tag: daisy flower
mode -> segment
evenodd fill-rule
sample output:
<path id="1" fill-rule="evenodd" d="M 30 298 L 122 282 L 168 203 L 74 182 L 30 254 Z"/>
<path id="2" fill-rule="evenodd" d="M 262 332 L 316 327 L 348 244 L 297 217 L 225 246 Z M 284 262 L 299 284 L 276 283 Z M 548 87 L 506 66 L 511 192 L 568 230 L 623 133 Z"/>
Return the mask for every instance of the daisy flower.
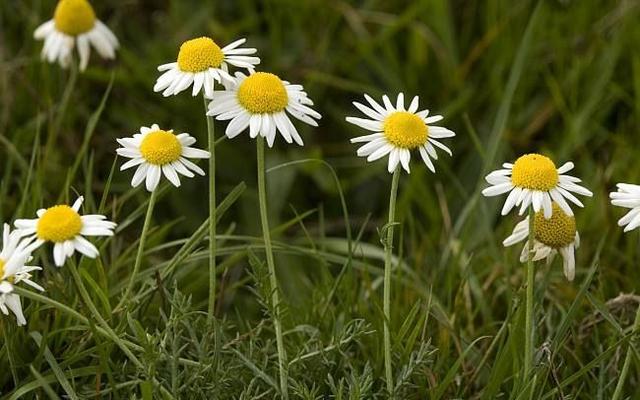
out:
<path id="1" fill-rule="evenodd" d="M 57 61 L 64 69 L 71 63 L 73 47 L 77 44 L 80 61 L 80 71 L 85 70 L 88 64 L 90 53 L 90 47 L 93 46 L 104 59 L 114 59 L 116 50 L 119 46 L 118 40 L 109 28 L 97 19 L 91 4 L 86 0 L 60 0 L 56 7 L 53 18 L 39 26 L 34 33 L 34 39 L 44 40 L 44 46 L 42 50 L 42 58 L 52 63 Z"/>
<path id="2" fill-rule="evenodd" d="M 534 215 L 534 242 L 532 254 L 532 260 L 535 261 L 545 258 L 550 262 L 557 253 L 560 253 L 563 259 L 563 268 L 566 278 L 571 282 L 575 276 L 575 251 L 579 246 L 580 240 L 579 235 L 576 229 L 575 217 L 564 212 L 564 209 L 554 202 L 552 205 L 552 215 L 549 219 L 544 216 L 543 212 L 539 211 Z M 503 241 L 503 245 L 507 247 L 524 241 L 525 243 L 520 256 L 520 261 L 524 263 L 528 260 L 529 217 L 527 217 L 516 225 L 512 234 Z"/>
<path id="3" fill-rule="evenodd" d="M 639 227 L 640 225 L 640 185 L 622 183 L 617 184 L 618 191 L 610 193 L 611 203 L 616 206 L 632 209 L 627 213 L 617 222 L 620 227 L 624 226 L 624 232 L 628 232 Z"/>
<path id="4" fill-rule="evenodd" d="M 247 76 L 241 73 L 236 73 L 236 80 L 229 85 L 225 91 L 216 91 L 209 105 L 207 115 L 215 116 L 217 120 L 230 120 L 225 132 L 227 137 L 234 138 L 249 127 L 250 138 L 256 138 L 258 134 L 265 138 L 269 147 L 273 146 L 278 131 L 288 144 L 294 142 L 302 146 L 303 142 L 297 130 L 286 113 L 312 126 L 318 126 L 316 120 L 320 119 L 321 115 L 310 107 L 314 104 L 308 97 L 302 85 L 294 84 L 282 80 L 275 74 L 263 72 L 256 72 Z"/>
<path id="5" fill-rule="evenodd" d="M 419 99 L 416 95 L 406 109 L 404 102 L 404 93 L 399 93 L 394 107 L 387 95 L 382 96 L 384 107 L 366 94 L 364 96 L 369 105 L 353 101 L 354 106 L 369 118 L 346 117 L 346 121 L 375 133 L 350 139 L 352 143 L 366 143 L 357 150 L 357 155 L 361 157 L 367 157 L 367 161 L 371 162 L 388 155 L 388 170 L 391 174 L 400 163 L 408 174 L 410 170 L 409 164 L 412 150 L 418 150 L 423 161 L 431 171 L 435 173 L 435 168 L 431 159 L 437 160 L 436 146 L 451 155 L 451 150 L 437 140 L 455 136 L 454 132 L 443 127 L 430 125 L 443 119 L 441 115 L 428 116 L 429 110 L 418 111 Z"/>
<path id="6" fill-rule="evenodd" d="M 503 168 L 492 172 L 486 176 L 486 180 L 491 186 L 481 191 L 484 196 L 491 197 L 510 192 L 502 209 L 502 215 L 506 215 L 513 207 L 520 206 L 520 216 L 525 212 L 529 205 L 533 205 L 535 213 L 543 209 L 545 218 L 550 218 L 552 214 L 552 202 L 556 202 L 567 215 L 572 216 L 573 212 L 565 199 L 582 208 L 583 204 L 571 192 L 590 197 L 592 192 L 578 184 L 581 180 L 575 177 L 564 174 L 574 168 L 573 162 L 567 162 L 558 169 L 551 159 L 542 155 L 533 153 L 521 156 L 513 163 L 504 163 Z"/>
<path id="7" fill-rule="evenodd" d="M 23 314 L 20 297 L 13 292 L 14 285 L 22 282 L 40 291 L 45 291 L 42 287 L 31 280 L 31 272 L 37 270 L 41 270 L 40 267 L 24 265 L 32 259 L 31 254 L 39 245 L 34 238 L 24 239 L 18 231 L 11 231 L 9 224 L 4 224 L 4 228 L 2 238 L 2 249 L 0 252 L 0 311 L 6 315 L 11 311 L 16 316 L 18 326 L 26 325 L 26 320 Z"/>
<path id="8" fill-rule="evenodd" d="M 179 187 L 181 183 L 178 173 L 191 178 L 195 176 L 193 172 L 204 175 L 204 170 L 186 158 L 210 158 L 210 152 L 190 147 L 197 140 L 187 133 L 175 135 L 172 130 L 162 130 L 155 124 L 150 127 L 141 127 L 139 132 L 131 137 L 117 139 L 118 143 L 124 147 L 116 149 L 118 155 L 132 159 L 122 164 L 120 171 L 138 166 L 131 182 L 132 187 L 136 187 L 146 180 L 146 189 L 150 192 L 154 191 L 158 185 L 162 174 L 175 186 Z"/>
<path id="9" fill-rule="evenodd" d="M 64 205 L 58 205 L 45 209 L 37 210 L 37 219 L 20 219 L 15 221 L 15 226 L 22 236 L 30 236 L 37 239 L 35 243 L 39 245 L 45 242 L 54 242 L 53 255 L 55 264 L 59 267 L 63 265 L 66 259 L 72 256 L 76 250 L 89 258 L 96 258 L 99 254 L 98 249 L 84 237 L 87 236 L 112 236 L 116 224 L 107 220 L 105 216 L 96 214 L 88 215 L 80 215 L 79 211 L 84 199 L 81 195 L 72 206 Z"/>
<path id="10" fill-rule="evenodd" d="M 193 84 L 192 95 L 197 96 L 202 89 L 209 99 L 213 96 L 215 82 L 226 84 L 233 81 L 233 77 L 229 75 L 229 65 L 253 71 L 255 65 L 260 64 L 260 58 L 251 55 L 258 51 L 254 48 L 240 48 L 239 46 L 245 43 L 246 39 L 239 39 L 221 49 L 210 37 L 200 37 L 185 42 L 181 45 L 176 62 L 159 65 L 158 70 L 164 73 L 157 80 L 153 90 L 157 92 L 162 92 L 165 97 L 178 94 Z"/>

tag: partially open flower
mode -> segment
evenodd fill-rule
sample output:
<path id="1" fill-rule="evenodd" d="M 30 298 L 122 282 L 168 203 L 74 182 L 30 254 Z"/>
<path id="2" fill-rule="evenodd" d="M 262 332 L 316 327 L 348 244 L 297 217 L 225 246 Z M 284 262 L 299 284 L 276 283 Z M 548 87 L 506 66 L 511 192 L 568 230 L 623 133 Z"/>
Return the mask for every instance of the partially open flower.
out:
<path id="1" fill-rule="evenodd" d="M 226 129 L 225 133 L 229 138 L 233 138 L 249 128 L 250 138 L 256 138 L 259 134 L 266 139 L 270 148 L 273 144 L 278 130 L 287 143 L 295 142 L 300 145 L 304 145 L 302 139 L 286 113 L 312 126 L 318 126 L 316 119 L 320 119 L 321 115 L 311 108 L 313 102 L 308 97 L 302 85 L 291 84 L 280 79 L 277 75 L 264 72 L 257 72 L 248 76 L 236 72 L 237 79 L 229 85 L 225 91 L 217 91 L 209 105 L 207 115 L 214 116 L 219 120 L 231 120 Z"/>
<path id="2" fill-rule="evenodd" d="M 131 184 L 135 188 L 145 180 L 147 191 L 154 191 L 158 185 L 162 174 L 177 188 L 181 185 L 179 174 L 189 177 L 194 177 L 194 172 L 204 176 L 204 171 L 187 158 L 210 158 L 210 152 L 191 147 L 197 140 L 185 132 L 175 136 L 172 129 L 167 131 L 161 129 L 155 124 L 150 127 L 141 127 L 140 132 L 131 137 L 116 139 L 124 147 L 116 149 L 118 155 L 132 159 L 121 165 L 121 171 L 137 166 Z"/>
<path id="3" fill-rule="evenodd" d="M 578 184 L 581 180 L 575 177 L 564 174 L 574 168 L 574 163 L 568 162 L 557 169 L 552 159 L 542 155 L 533 153 L 524 155 L 518 158 L 515 163 L 505 163 L 502 169 L 491 172 L 485 179 L 491 186 L 483 190 L 482 194 L 487 197 L 496 196 L 508 192 L 509 194 L 502 209 L 502 215 L 506 215 L 513 207 L 520 206 L 520 216 L 526 211 L 531 204 L 536 212 L 543 210 L 545 218 L 550 218 L 552 214 L 552 202 L 556 202 L 567 215 L 572 217 L 573 213 L 565 198 L 581 208 L 583 204 L 571 192 L 591 197 L 593 193 Z"/>
<path id="4" fill-rule="evenodd" d="M 35 242 L 35 238 L 24 239 L 19 231 L 11 231 L 9 224 L 4 224 L 2 239 L 2 249 L 0 252 L 0 311 L 6 315 L 11 311 L 16 316 L 18 325 L 26 325 L 26 320 L 22 311 L 21 301 L 19 296 L 13 292 L 14 286 L 22 282 L 38 290 L 43 291 L 42 287 L 31 280 L 31 272 L 35 270 L 40 270 L 40 267 L 24 265 L 32 259 L 31 254 L 39 244 Z"/>
<path id="5" fill-rule="evenodd" d="M 77 44 L 80 61 L 80 70 L 85 70 L 88 64 L 90 53 L 90 47 L 93 46 L 104 59 L 115 59 L 115 52 L 119 46 L 118 40 L 108 27 L 97 18 L 91 4 L 86 0 L 60 0 L 57 5 L 52 19 L 39 26 L 34 33 L 34 39 L 44 40 L 44 46 L 42 50 L 42 58 L 51 63 L 57 62 L 64 68 L 68 67 L 72 58 L 73 47 Z"/>
<path id="6" fill-rule="evenodd" d="M 637 228 L 640 226 L 640 186 L 638 185 L 623 183 L 618 183 L 617 185 L 618 191 L 610 193 L 611 202 L 613 205 L 631 209 L 618 222 L 618 226 L 624 226 L 624 232 L 628 232 Z"/>
<path id="7" fill-rule="evenodd" d="M 192 95 L 196 96 L 202 89 L 209 99 L 213 96 L 215 82 L 228 84 L 233 81 L 233 77 L 229 75 L 229 65 L 246 69 L 253 73 L 254 66 L 260 63 L 260 58 L 251 55 L 258 51 L 254 48 L 244 48 L 238 47 L 247 41 L 241 38 L 222 48 L 209 37 L 201 37 L 186 41 L 181 45 L 176 62 L 160 65 L 157 69 L 164 73 L 158 78 L 154 88 L 154 92 L 163 92 L 164 97 L 175 95 L 192 86 Z"/>
<path id="8" fill-rule="evenodd" d="M 35 243 L 40 244 L 47 242 L 54 242 L 53 255 L 56 266 L 62 266 L 68 257 L 72 257 L 76 250 L 89 258 L 96 258 L 99 254 L 98 249 L 84 237 L 87 236 L 112 236 L 116 224 L 107 220 L 105 216 L 96 214 L 90 215 L 80 215 L 79 211 L 84 199 L 81 195 L 72 206 L 63 204 L 44 209 L 37 210 L 37 219 L 17 219 L 14 224 L 22 236 L 30 236 L 36 239 Z"/>
<path id="9" fill-rule="evenodd" d="M 534 217 L 534 243 L 532 255 L 532 260 L 535 261 L 546 258 L 550 261 L 556 253 L 560 253 L 563 259 L 563 267 L 566 278 L 571 282 L 575 276 L 575 249 L 579 247 L 580 239 L 576 227 L 575 218 L 571 215 L 566 214 L 560 206 L 554 202 L 552 205 L 552 216 L 547 219 L 541 211 L 537 212 Z M 529 216 L 527 216 L 524 220 L 518 223 L 514 229 L 513 233 L 503 241 L 503 245 L 507 247 L 523 241 L 525 242 L 520 258 L 521 263 L 527 262 L 528 256 Z"/>

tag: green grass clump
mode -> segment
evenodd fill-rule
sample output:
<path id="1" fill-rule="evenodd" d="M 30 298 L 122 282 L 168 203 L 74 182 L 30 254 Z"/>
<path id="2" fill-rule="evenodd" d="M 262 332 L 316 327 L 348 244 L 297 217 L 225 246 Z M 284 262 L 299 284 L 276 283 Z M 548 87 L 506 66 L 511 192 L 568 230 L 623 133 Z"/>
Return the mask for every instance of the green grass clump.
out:
<path id="1" fill-rule="evenodd" d="M 384 368 L 382 295 L 384 251 L 380 240 L 388 206 L 391 177 L 384 162 L 365 164 L 347 139 L 362 133 L 343 120 L 363 93 L 421 95 L 421 104 L 446 117 L 446 125 L 458 134 L 448 143 L 455 155 L 438 159 L 436 175 L 414 161 L 411 175 L 404 175 L 399 189 L 390 324 L 396 397 L 402 399 L 519 399 L 529 388 L 519 377 L 523 368 L 525 268 L 518 260 L 520 247 L 505 249 L 500 245 L 519 218 L 499 218 L 500 200 L 482 198 L 483 177 L 502 162 L 533 151 L 576 163 L 576 174 L 594 194 L 576 214 L 581 239 L 574 283 L 566 282 L 560 261 L 536 264 L 534 399 L 611 399 L 632 336 L 631 325 L 640 300 L 635 294 L 640 280 L 638 234 L 625 234 L 615 225 L 623 210 L 609 206 L 608 194 L 616 182 L 640 182 L 640 164 L 635 150 L 640 119 L 640 11 L 638 2 L 521 1 L 371 0 L 367 1 L 299 0 L 205 2 L 194 0 L 95 2 L 96 13 L 117 34 L 122 45 L 114 62 L 104 62 L 94 53 L 88 68 L 71 87 L 68 72 L 40 60 L 41 43 L 32 39 L 34 28 L 51 17 L 53 2 L 6 0 L 0 2 L 0 222 L 32 217 L 37 209 L 85 195 L 84 214 L 101 213 L 119 223 L 114 238 L 97 241 L 102 256 L 95 260 L 76 258 L 79 275 L 105 324 L 96 319 L 74 285 L 70 268 L 55 269 L 49 248 L 39 250 L 33 263 L 44 267 L 37 277 L 45 293 L 19 289 L 29 325 L 17 328 L 12 317 L 0 317 L 0 398 L 148 398 L 278 399 L 279 377 L 269 278 L 260 228 L 253 142 L 244 135 L 217 145 L 218 235 L 218 281 L 214 324 L 208 323 L 207 177 L 190 178 L 178 189 L 165 184 L 159 190 L 142 265 L 125 308 L 115 308 L 130 281 L 149 195 L 129 186 L 131 174 L 119 172 L 115 140 L 154 122 L 193 135 L 205 148 L 207 130 L 201 99 L 183 95 L 165 99 L 152 91 L 159 65 L 175 59 L 180 42 L 206 34 L 227 43 L 241 36 L 260 51 L 261 68 L 303 84 L 323 116 L 319 128 L 298 125 L 306 147 L 277 145 L 267 153 L 269 214 L 282 301 L 281 311 L 288 365 L 289 396 L 294 399 L 387 399 Z M 635 347 L 623 396 L 640 399 L 640 361 Z"/>

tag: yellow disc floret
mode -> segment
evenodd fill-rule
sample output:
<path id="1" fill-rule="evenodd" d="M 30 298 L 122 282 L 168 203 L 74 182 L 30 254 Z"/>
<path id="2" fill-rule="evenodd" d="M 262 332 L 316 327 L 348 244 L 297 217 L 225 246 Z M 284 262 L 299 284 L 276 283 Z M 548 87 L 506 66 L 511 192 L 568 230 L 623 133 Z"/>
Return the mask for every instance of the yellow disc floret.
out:
<path id="1" fill-rule="evenodd" d="M 514 186 L 539 191 L 546 191 L 550 190 L 556 186 L 558 182 L 558 173 L 554 162 L 548 157 L 536 153 L 524 155 L 518 158 L 514 164 L 512 171 L 511 179 Z"/>
<path id="2" fill-rule="evenodd" d="M 575 218 L 566 214 L 556 203 L 553 203 L 553 209 L 551 218 L 547 219 L 543 216 L 543 211 L 536 212 L 534 220 L 534 229 L 535 239 L 544 244 L 555 249 L 564 247 L 574 242 L 576 234 L 576 227 Z"/>
<path id="3" fill-rule="evenodd" d="M 54 22 L 57 30 L 72 36 L 76 36 L 90 31 L 94 26 L 96 19 L 95 13 L 90 3 L 86 0 L 60 0 L 54 12 Z"/>
<path id="4" fill-rule="evenodd" d="M 37 237 L 42 240 L 54 242 L 63 242 L 72 239 L 79 234 L 82 228 L 82 221 L 80 216 L 77 212 L 67 205 L 57 205 L 46 210 L 44 214 L 38 220 L 36 231 Z"/>
<path id="5" fill-rule="evenodd" d="M 187 72 L 203 72 L 210 68 L 219 68 L 224 59 L 224 54 L 221 49 L 211 38 L 205 37 L 201 37 L 195 39 L 189 40 L 183 43 L 180 48 L 177 60 L 180 70 Z"/>
<path id="6" fill-rule="evenodd" d="M 395 111 L 385 118 L 383 125 L 384 134 L 387 140 L 394 146 L 407 149 L 414 149 L 425 144 L 428 138 L 428 127 L 424 121 L 418 116 L 412 113 L 404 111 Z"/>
<path id="7" fill-rule="evenodd" d="M 147 134 L 141 142 L 140 149 L 142 156 L 148 163 L 156 165 L 164 165 L 178 160 L 182 154 L 182 146 L 177 137 L 172 133 L 162 130 L 158 130 Z"/>
<path id="8" fill-rule="evenodd" d="M 237 96 L 239 102 L 245 109 L 254 114 L 270 114 L 280 112 L 284 110 L 288 104 L 288 95 L 283 82 L 277 75 L 263 72 L 257 72 L 246 78 L 240 85 L 238 89 Z"/>

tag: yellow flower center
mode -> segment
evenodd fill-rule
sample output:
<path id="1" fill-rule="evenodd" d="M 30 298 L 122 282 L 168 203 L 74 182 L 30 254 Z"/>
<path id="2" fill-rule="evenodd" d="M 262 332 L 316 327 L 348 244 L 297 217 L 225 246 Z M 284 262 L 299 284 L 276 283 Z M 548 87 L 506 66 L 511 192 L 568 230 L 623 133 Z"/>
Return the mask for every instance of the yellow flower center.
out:
<path id="1" fill-rule="evenodd" d="M 288 94 L 282 81 L 277 75 L 263 72 L 257 72 L 247 77 L 241 84 L 238 89 L 237 96 L 239 102 L 245 109 L 254 114 L 270 114 L 280 112 L 284 110 L 288 104 Z"/>
<path id="2" fill-rule="evenodd" d="M 385 118 L 383 125 L 384 134 L 387 140 L 392 144 L 397 147 L 408 149 L 414 149 L 425 144 L 428 137 L 428 127 L 424 121 L 418 116 L 412 113 L 404 111 L 395 111 Z"/>
<path id="3" fill-rule="evenodd" d="M 202 37 L 190 40 L 183 43 L 180 48 L 177 61 L 180 69 L 186 72 L 200 72 L 205 71 L 210 68 L 219 68 L 224 59 L 224 54 L 221 49 L 211 38 L 205 37 Z"/>
<path id="4" fill-rule="evenodd" d="M 36 233 L 39 239 L 54 242 L 63 242 L 72 239 L 79 234 L 82 228 L 82 221 L 79 214 L 67 205 L 58 205 L 48 209 L 39 219 L 37 224 Z"/>
<path id="5" fill-rule="evenodd" d="M 54 14 L 54 18 L 55 26 L 57 30 L 72 36 L 76 36 L 90 31 L 94 26 L 96 19 L 95 13 L 90 3 L 86 0 L 60 0 L 57 5 Z"/>
<path id="6" fill-rule="evenodd" d="M 517 159 L 512 169 L 511 179 L 514 186 L 540 191 L 546 191 L 550 190 L 556 186 L 558 182 L 558 173 L 554 162 L 548 157 L 536 153 L 528 154 L 522 156 Z"/>
<path id="7" fill-rule="evenodd" d="M 4 270 L 5 262 L 1 259 L 0 260 L 0 278 L 1 280 L 5 273 Z M 15 278 L 13 275 L 6 278 L 4 279 L 14 284 Z"/>
<path id="8" fill-rule="evenodd" d="M 168 164 L 177 160 L 182 156 L 182 145 L 174 134 L 162 130 L 158 130 L 147 134 L 141 142 L 140 149 L 142 156 L 148 163 L 156 165 L 163 165 Z"/>
<path id="9" fill-rule="evenodd" d="M 546 219 L 542 211 L 536 212 L 534 220 L 534 232 L 536 240 L 550 247 L 557 249 L 568 245 L 574 242 L 576 234 L 576 225 L 574 217 L 567 215 L 554 201 L 552 214 L 551 218 Z"/>

